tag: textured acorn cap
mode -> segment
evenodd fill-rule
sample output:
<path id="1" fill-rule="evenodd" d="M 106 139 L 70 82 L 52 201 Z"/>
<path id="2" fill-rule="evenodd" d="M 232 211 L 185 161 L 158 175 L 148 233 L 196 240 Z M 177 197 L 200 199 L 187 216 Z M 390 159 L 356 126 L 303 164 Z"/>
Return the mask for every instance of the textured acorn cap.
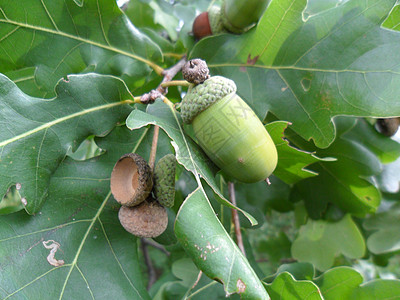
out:
<path id="1" fill-rule="evenodd" d="M 175 176 L 176 160 L 174 154 L 168 154 L 159 160 L 155 168 L 154 173 L 154 195 L 158 202 L 162 205 L 167 207 L 171 207 L 174 205 L 175 193 Z"/>
<path id="2" fill-rule="evenodd" d="M 194 86 L 190 86 L 188 91 L 182 102 L 181 109 L 181 115 L 184 123 L 191 123 L 194 118 L 203 111 L 211 105 L 220 99 L 232 93 L 236 93 L 236 84 L 231 80 L 221 76 L 213 76 L 208 79 L 201 84 Z"/>
<path id="3" fill-rule="evenodd" d="M 217 34 L 227 32 L 224 27 L 222 18 L 221 9 L 219 6 L 212 6 L 208 11 L 208 17 L 211 30 L 213 35 Z"/>
<path id="4" fill-rule="evenodd" d="M 168 217 L 166 209 L 162 206 L 156 201 L 146 201 L 137 206 L 131 207 L 121 206 L 118 216 L 121 224 L 125 230 L 134 235 L 138 237 L 152 238 L 156 237 L 160 235 L 166 230 L 168 223 Z"/>
<path id="5" fill-rule="evenodd" d="M 153 186 L 151 169 L 145 160 L 140 155 L 133 153 L 129 153 L 122 156 L 115 165 L 111 175 L 110 185 L 111 187 L 111 191 L 115 199 L 121 204 L 127 206 L 134 206 L 139 204 L 147 198 L 151 191 Z"/>

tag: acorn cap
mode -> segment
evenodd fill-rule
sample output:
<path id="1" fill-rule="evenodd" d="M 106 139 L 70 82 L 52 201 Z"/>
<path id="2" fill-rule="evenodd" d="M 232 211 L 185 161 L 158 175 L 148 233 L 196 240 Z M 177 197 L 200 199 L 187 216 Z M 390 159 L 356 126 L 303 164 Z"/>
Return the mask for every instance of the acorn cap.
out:
<path id="1" fill-rule="evenodd" d="M 122 156 L 115 165 L 112 172 L 110 181 L 111 191 L 115 199 L 121 204 L 127 206 L 134 206 L 139 204 L 147 198 L 151 191 L 153 186 L 151 169 L 145 160 L 140 155 L 133 153 L 129 153 Z"/>
<path id="2" fill-rule="evenodd" d="M 222 18 L 221 9 L 219 6 L 211 6 L 211 7 L 208 11 L 208 17 L 211 30 L 212 34 L 217 34 L 227 32 L 224 27 Z"/>
<path id="3" fill-rule="evenodd" d="M 167 207 L 171 207 L 174 205 L 175 193 L 175 176 L 176 160 L 174 154 L 168 154 L 159 160 L 155 168 L 154 173 L 154 195 L 158 202 L 162 205 Z"/>
<path id="4" fill-rule="evenodd" d="M 221 76 L 213 76 L 208 79 L 201 84 L 194 86 L 190 86 L 188 91 L 182 102 L 181 109 L 181 115 L 184 123 L 191 123 L 194 118 L 203 111 L 211 105 L 220 99 L 232 93 L 236 93 L 236 84 L 231 80 Z"/>
<path id="5" fill-rule="evenodd" d="M 167 227 L 168 223 L 168 217 L 166 209 L 157 202 L 150 198 L 150 201 L 143 201 L 140 205 L 132 207 L 122 206 L 119 211 L 118 216 L 121 224 L 125 230 L 134 235 L 138 237 L 152 238 L 156 237 L 160 235 L 164 232 Z"/>

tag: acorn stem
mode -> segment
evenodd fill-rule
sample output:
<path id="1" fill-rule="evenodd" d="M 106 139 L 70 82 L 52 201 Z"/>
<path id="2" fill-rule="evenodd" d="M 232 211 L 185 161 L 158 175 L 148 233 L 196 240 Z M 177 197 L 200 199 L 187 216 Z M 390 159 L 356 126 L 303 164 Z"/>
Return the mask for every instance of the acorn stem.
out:
<path id="1" fill-rule="evenodd" d="M 244 256 L 246 256 L 245 249 L 243 244 L 243 240 L 241 232 L 240 223 L 239 217 L 236 209 L 231 209 L 234 228 L 238 246 Z M 228 184 L 229 196 L 230 200 L 234 206 L 237 206 L 235 192 L 234 183 L 232 182 L 228 182 Z"/>
<path id="2" fill-rule="evenodd" d="M 184 80 L 172 80 L 174 81 L 169 81 L 161 83 L 161 86 L 164 88 L 174 86 L 184 86 L 186 87 L 190 85 L 190 83 L 188 81 Z"/>
<path id="3" fill-rule="evenodd" d="M 158 125 L 154 125 L 154 131 L 152 143 L 150 155 L 149 161 L 149 165 L 151 169 L 151 171 L 154 171 L 155 160 L 156 156 L 158 140 L 159 132 L 159 127 Z"/>

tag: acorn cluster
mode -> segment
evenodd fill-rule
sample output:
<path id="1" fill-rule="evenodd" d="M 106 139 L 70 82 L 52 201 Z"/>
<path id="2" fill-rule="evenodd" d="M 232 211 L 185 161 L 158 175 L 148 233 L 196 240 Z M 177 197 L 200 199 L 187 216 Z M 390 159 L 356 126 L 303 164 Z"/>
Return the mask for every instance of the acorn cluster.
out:
<path id="1" fill-rule="evenodd" d="M 172 207 L 174 203 L 175 193 L 175 172 L 176 160 L 174 155 L 170 154 L 163 157 L 158 162 L 153 173 L 147 162 L 139 155 L 135 153 L 129 153 L 124 155 L 118 160 L 113 169 L 111 176 L 111 191 L 116 201 L 122 205 L 118 215 L 122 226 L 130 233 L 138 237 L 154 238 L 162 234 L 168 226 L 168 215 L 165 207 Z"/>

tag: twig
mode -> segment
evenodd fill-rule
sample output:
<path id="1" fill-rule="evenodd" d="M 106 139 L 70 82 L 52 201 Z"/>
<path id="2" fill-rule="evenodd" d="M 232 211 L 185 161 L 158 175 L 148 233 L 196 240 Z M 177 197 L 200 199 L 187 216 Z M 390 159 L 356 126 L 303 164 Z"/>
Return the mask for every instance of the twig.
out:
<path id="1" fill-rule="evenodd" d="M 148 272 L 149 278 L 147 286 L 147 290 L 149 290 L 156 280 L 156 272 L 149 255 L 146 242 L 143 242 L 143 240 L 145 239 L 141 238 L 141 247 L 143 254 L 144 259 Z"/>
<path id="2" fill-rule="evenodd" d="M 163 71 L 163 73 L 164 77 L 161 83 L 158 87 L 157 90 L 163 94 L 164 96 L 167 92 L 167 88 L 164 88 L 162 85 L 163 83 L 171 81 L 179 71 L 181 71 L 182 68 L 186 62 L 186 56 L 183 56 L 179 62 L 170 68 Z"/>
<path id="3" fill-rule="evenodd" d="M 163 99 L 168 105 L 174 105 L 165 101 L 170 101 L 163 96 L 168 93 L 167 88 L 162 87 L 162 83 L 170 81 L 174 78 L 177 73 L 181 70 L 183 66 L 186 62 L 186 56 L 184 56 L 177 64 L 168 69 L 162 71 L 163 79 L 159 86 L 158 86 L 156 90 L 152 90 L 150 93 L 141 96 L 140 99 L 141 103 L 143 103 L 143 97 L 147 97 L 148 104 L 161 94 L 165 99 Z M 141 247 L 143 254 L 146 266 L 148 271 L 149 277 L 147 288 L 149 290 L 156 280 L 156 272 L 153 265 L 149 255 L 147 245 L 150 243 L 142 238 L 141 241 Z M 158 140 L 159 132 L 159 126 L 155 125 L 154 128 L 154 133 L 153 137 L 151 150 L 150 154 L 149 163 L 151 170 L 154 170 Z"/>
<path id="4" fill-rule="evenodd" d="M 202 274 L 203 274 L 201 270 L 200 269 L 198 276 L 196 280 L 191 288 L 192 291 L 195 287 L 196 287 L 200 280 L 202 276 Z"/>
<path id="5" fill-rule="evenodd" d="M 173 81 L 169 81 L 161 83 L 161 85 L 164 89 L 165 88 L 172 86 L 188 86 L 192 83 L 187 82 L 189 81 L 183 80 L 171 80 Z"/>
<path id="6" fill-rule="evenodd" d="M 170 256 L 170 252 L 166 250 L 163 246 L 157 243 L 152 240 L 148 239 L 142 239 L 142 242 L 146 243 L 148 245 L 153 247 L 154 248 L 159 250 L 168 256 Z"/>
<path id="7" fill-rule="evenodd" d="M 246 255 L 244 247 L 240 226 L 240 224 L 239 217 L 236 209 L 231 209 L 233 222 L 238 246 L 245 257 Z M 234 183 L 230 182 L 228 182 L 229 196 L 232 203 L 232 204 L 236 206 L 236 199 L 235 194 Z"/>
<path id="8" fill-rule="evenodd" d="M 149 165 L 152 171 L 154 170 L 155 161 L 156 157 L 157 148 L 159 132 L 159 127 L 158 125 L 154 125 L 154 131 L 152 143 L 150 155 L 149 161 Z"/>

